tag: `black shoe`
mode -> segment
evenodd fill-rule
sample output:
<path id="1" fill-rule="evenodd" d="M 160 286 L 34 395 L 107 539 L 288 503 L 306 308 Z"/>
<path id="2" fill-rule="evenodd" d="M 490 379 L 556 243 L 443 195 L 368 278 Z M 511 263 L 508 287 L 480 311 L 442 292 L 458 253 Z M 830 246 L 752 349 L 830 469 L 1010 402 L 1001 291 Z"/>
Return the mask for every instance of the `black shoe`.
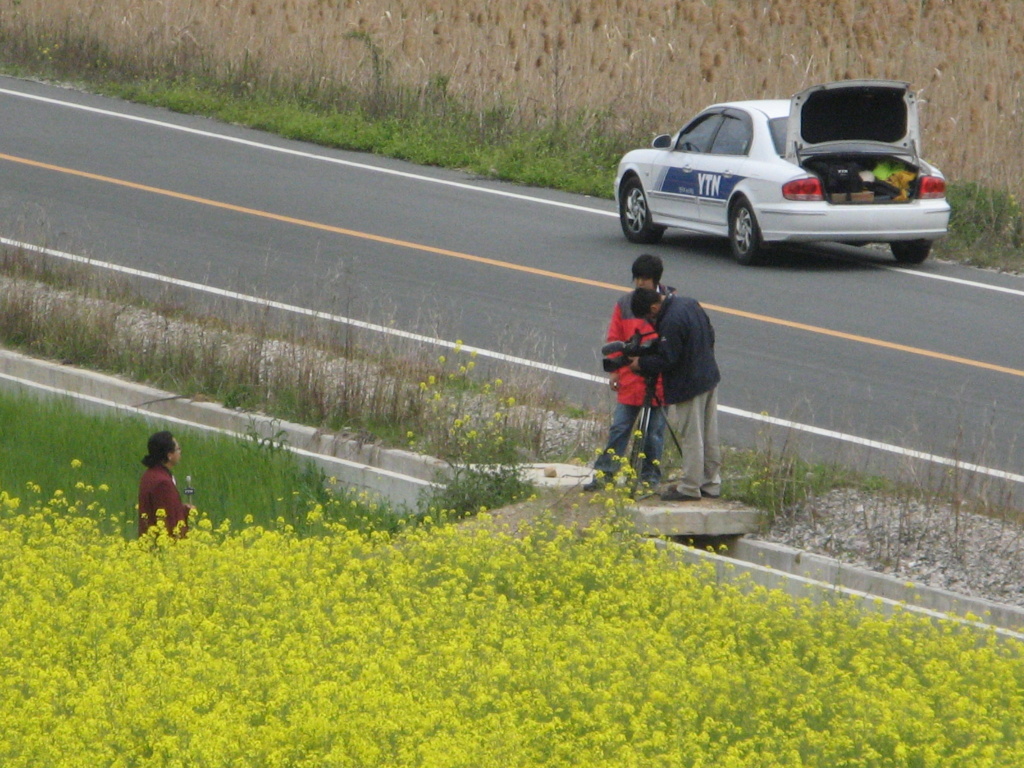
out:
<path id="1" fill-rule="evenodd" d="M 584 492 L 595 492 L 604 489 L 609 480 L 604 477 L 603 473 L 598 473 L 588 482 L 582 486 L 581 490 Z"/>
<path id="2" fill-rule="evenodd" d="M 721 498 L 719 493 L 710 493 L 702 491 L 701 494 L 702 498 L 717 499 Z"/>
<path id="3" fill-rule="evenodd" d="M 700 496 L 691 496 L 680 493 L 677 489 L 673 488 L 660 495 L 660 499 L 663 501 L 689 502 L 702 500 Z"/>

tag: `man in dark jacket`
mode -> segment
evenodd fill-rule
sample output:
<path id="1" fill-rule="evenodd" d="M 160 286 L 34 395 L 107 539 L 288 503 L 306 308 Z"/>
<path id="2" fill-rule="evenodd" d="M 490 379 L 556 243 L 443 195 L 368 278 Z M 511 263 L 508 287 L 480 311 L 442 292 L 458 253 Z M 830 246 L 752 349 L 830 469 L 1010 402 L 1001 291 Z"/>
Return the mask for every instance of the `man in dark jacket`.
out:
<path id="1" fill-rule="evenodd" d="M 670 422 L 674 424 L 682 453 L 682 476 L 677 485 L 669 487 L 660 497 L 666 501 L 694 501 L 706 497 L 719 497 L 721 489 L 720 467 L 721 461 L 717 422 L 717 389 L 721 376 L 714 354 L 715 334 L 710 320 L 701 305 L 694 299 L 677 295 L 663 296 L 655 291 L 639 288 L 632 293 L 631 308 L 636 317 L 645 318 L 655 326 L 659 336 L 656 352 L 632 359 L 630 367 L 638 373 L 662 376 L 665 403 L 670 406 Z"/>

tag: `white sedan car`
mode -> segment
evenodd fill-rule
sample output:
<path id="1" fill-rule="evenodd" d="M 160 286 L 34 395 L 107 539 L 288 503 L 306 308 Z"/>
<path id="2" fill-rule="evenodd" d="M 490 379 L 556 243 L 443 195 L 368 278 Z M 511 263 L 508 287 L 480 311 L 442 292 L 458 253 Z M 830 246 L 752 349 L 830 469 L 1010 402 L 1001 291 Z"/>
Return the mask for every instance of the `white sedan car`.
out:
<path id="1" fill-rule="evenodd" d="M 857 244 L 888 243 L 897 262 L 919 264 L 928 257 L 933 241 L 946 235 L 950 208 L 945 198 L 946 182 L 940 171 L 921 158 L 916 96 L 905 82 L 879 80 L 852 80 L 814 86 L 787 100 L 738 101 L 709 106 L 675 134 L 655 137 L 651 148 L 630 151 L 620 160 L 614 188 L 625 238 L 636 243 L 656 243 L 667 227 L 728 237 L 734 257 L 742 264 L 763 263 L 771 243 L 827 241 Z"/>

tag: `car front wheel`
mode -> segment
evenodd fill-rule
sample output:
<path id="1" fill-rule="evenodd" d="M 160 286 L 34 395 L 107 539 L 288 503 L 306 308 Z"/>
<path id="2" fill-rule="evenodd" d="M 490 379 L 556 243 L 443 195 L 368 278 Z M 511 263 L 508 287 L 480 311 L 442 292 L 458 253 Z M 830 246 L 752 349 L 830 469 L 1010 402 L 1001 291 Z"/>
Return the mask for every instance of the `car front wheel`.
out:
<path id="1" fill-rule="evenodd" d="M 731 249 L 735 260 L 742 265 L 756 265 L 764 263 L 766 256 L 759 226 L 750 203 L 745 199 L 741 199 L 731 208 L 729 216 L 729 237 Z"/>
<path id="2" fill-rule="evenodd" d="M 931 242 L 926 240 L 917 240 L 915 241 L 896 241 L 890 243 L 890 248 L 897 262 L 904 264 L 921 264 L 928 258 L 931 248 Z"/>
<path id="3" fill-rule="evenodd" d="M 660 240 L 665 228 L 653 224 L 645 193 L 639 179 L 633 177 L 624 182 L 620 196 L 619 212 L 621 228 L 627 240 L 634 243 L 649 244 L 655 243 Z"/>

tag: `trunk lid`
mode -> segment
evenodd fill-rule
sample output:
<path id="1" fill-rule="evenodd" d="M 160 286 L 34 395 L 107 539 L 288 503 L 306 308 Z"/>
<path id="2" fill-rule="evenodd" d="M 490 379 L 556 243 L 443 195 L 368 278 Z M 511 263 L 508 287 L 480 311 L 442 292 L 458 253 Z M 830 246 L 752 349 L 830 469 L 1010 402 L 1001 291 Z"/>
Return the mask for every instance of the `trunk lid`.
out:
<path id="1" fill-rule="evenodd" d="M 914 165 L 919 164 L 920 140 L 916 97 L 906 82 L 885 80 L 847 80 L 810 87 L 792 96 L 787 129 L 786 159 L 799 165 L 809 157 L 824 155 L 853 155 L 862 153 L 891 154 L 904 158 Z"/>

